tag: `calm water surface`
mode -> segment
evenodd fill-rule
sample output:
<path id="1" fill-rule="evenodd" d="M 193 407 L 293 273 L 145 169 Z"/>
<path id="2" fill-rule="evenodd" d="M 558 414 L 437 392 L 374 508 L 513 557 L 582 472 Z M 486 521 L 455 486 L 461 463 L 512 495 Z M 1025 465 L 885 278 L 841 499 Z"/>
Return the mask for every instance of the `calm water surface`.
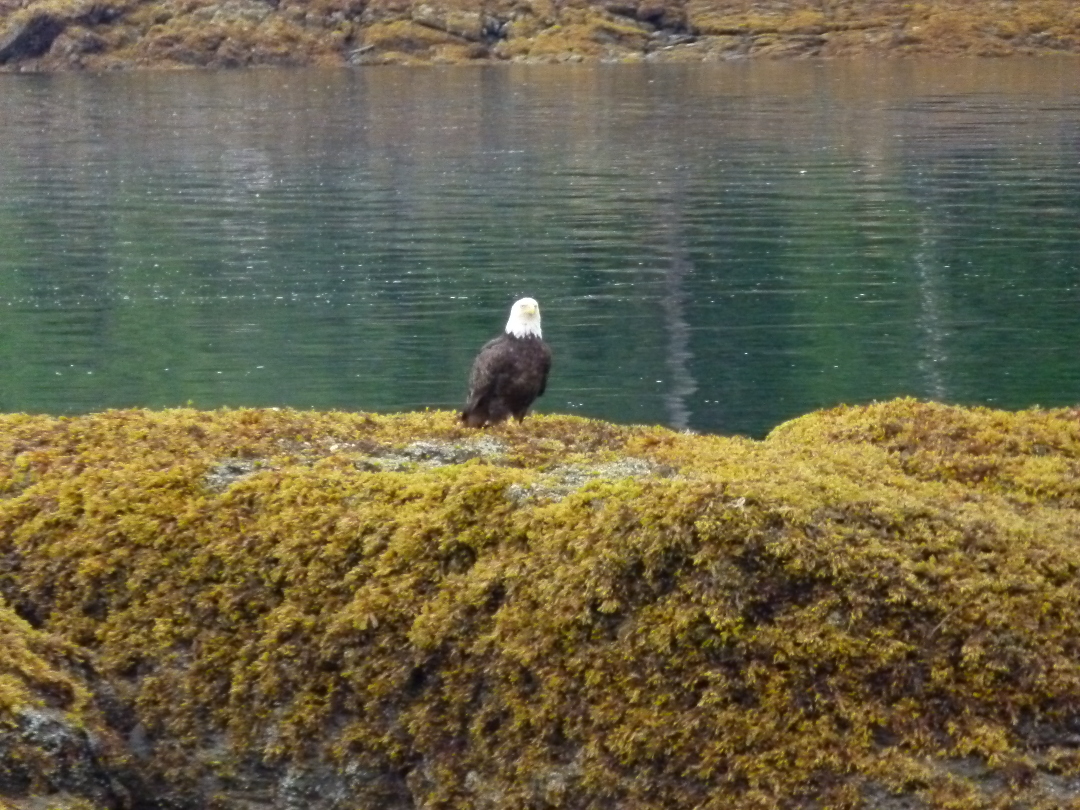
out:
<path id="1" fill-rule="evenodd" d="M 501 330 L 511 301 L 525 294 L 538 298 L 557 361 L 541 410 L 753 436 L 814 407 L 907 395 L 1007 407 L 1080 402 L 1080 64 L 1077 60 L 484 68 L 0 77 L 0 409 L 74 413 L 124 406 L 281 406 L 377 410 L 460 406 L 469 364 L 480 343 Z"/>

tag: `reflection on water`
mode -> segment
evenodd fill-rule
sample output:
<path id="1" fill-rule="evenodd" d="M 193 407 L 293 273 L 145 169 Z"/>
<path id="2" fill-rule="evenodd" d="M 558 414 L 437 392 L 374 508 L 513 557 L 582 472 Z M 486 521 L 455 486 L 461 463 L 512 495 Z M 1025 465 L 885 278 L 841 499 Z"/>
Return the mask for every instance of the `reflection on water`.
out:
<path id="1" fill-rule="evenodd" d="M 76 76 L 0 76 L 0 356 L 2 409 L 70 413 L 133 405 L 262 405 L 383 410 L 461 405 L 469 363 L 478 347 L 503 326 L 509 303 L 525 294 L 539 298 L 556 365 L 541 410 L 755 435 L 812 408 L 906 394 L 1012 407 L 1080 402 L 1080 321 L 1075 315 L 1080 279 L 1080 69 L 1072 59 L 1002 62 L 521 67 Z"/>
<path id="2" fill-rule="evenodd" d="M 669 202 L 658 205 L 658 212 L 662 220 L 658 242 L 664 246 L 669 256 L 669 266 L 665 273 L 665 287 L 661 299 L 668 336 L 667 361 L 668 384 L 665 399 L 668 425 L 677 429 L 688 429 L 691 423 L 691 413 L 687 402 L 697 389 L 690 368 L 692 359 L 691 342 L 691 328 L 685 317 L 685 308 L 689 297 L 688 288 L 692 266 L 680 220 L 683 198 L 681 177 L 677 177 Z"/>

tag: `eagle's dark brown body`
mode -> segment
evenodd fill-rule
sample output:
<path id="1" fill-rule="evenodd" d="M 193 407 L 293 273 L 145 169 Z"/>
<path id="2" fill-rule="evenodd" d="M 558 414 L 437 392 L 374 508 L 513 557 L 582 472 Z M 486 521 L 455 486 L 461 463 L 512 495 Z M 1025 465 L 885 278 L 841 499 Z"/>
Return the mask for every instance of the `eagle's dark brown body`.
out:
<path id="1" fill-rule="evenodd" d="M 512 416 L 518 421 L 522 421 L 534 400 L 544 392 L 551 363 L 551 350 L 540 337 L 532 336 L 519 337 L 506 333 L 484 345 L 474 362 L 470 375 L 468 401 L 460 418 L 467 426 L 476 427 L 499 424 Z"/>

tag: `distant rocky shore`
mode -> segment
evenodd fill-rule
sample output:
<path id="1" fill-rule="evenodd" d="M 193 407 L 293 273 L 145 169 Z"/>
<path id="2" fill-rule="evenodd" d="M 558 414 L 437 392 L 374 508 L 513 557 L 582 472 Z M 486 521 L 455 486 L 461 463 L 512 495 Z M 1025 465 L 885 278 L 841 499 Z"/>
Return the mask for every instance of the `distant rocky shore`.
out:
<path id="1" fill-rule="evenodd" d="M 435 64 L 477 62 L 549 62 L 718 61 L 752 57 L 985 56 L 1080 54 L 1080 4 L 1067 0 L 1028 0 L 1024 2 L 944 0 L 910 4 L 893 0 L 791 0 L 785 3 L 755 0 L 377 0 L 0 0 L 0 71 L 36 71 L 265 66 L 341 66 L 375 64 Z"/>

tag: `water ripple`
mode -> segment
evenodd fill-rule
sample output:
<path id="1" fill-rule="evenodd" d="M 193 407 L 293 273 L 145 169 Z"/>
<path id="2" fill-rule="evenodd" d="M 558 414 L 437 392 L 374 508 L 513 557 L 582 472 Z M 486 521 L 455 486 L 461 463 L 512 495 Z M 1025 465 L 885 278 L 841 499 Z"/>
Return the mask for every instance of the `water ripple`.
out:
<path id="1" fill-rule="evenodd" d="M 906 394 L 1014 406 L 1080 402 L 1077 224 L 1080 208 L 1080 96 L 1065 64 L 1010 59 L 1007 64 L 753 65 L 320 72 L 63 77 L 0 76 L 0 170 L 6 193 L 0 201 L 0 341 L 6 379 L 0 407 L 73 413 L 123 405 L 282 405 L 386 410 L 460 404 L 469 363 L 478 346 L 502 327 L 510 301 L 526 293 L 540 299 L 557 364 L 543 408 L 627 421 L 659 422 L 681 428 L 758 434 L 809 408 Z"/>

